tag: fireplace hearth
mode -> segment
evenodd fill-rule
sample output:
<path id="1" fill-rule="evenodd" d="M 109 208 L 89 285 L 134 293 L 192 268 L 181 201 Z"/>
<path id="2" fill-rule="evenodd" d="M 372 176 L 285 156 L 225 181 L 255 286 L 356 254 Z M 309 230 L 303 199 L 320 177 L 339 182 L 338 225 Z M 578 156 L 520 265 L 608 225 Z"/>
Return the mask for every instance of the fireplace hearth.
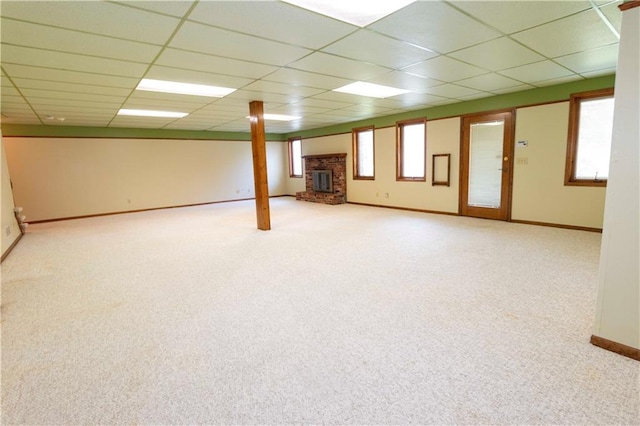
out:
<path id="1" fill-rule="evenodd" d="M 311 155 L 304 156 L 305 174 L 305 191 L 296 193 L 296 199 L 300 200 L 334 205 L 346 203 L 346 153 L 337 153 L 333 154 Z"/>

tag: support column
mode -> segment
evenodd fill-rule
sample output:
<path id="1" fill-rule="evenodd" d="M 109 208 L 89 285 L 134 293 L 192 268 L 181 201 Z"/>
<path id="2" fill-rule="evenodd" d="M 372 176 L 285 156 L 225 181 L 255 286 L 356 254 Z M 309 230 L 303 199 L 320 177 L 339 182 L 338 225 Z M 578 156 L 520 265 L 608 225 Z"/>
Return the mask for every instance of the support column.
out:
<path id="1" fill-rule="evenodd" d="M 640 360 L 640 210 L 639 196 L 640 192 L 640 128 L 638 120 L 640 113 L 640 11 L 640 1 L 629 1 L 621 5 L 622 15 L 621 34 L 615 86 L 615 97 L 610 169 L 607 185 L 599 273 L 599 287 L 594 334 L 590 340 L 593 344 L 635 359 Z"/>
<path id="2" fill-rule="evenodd" d="M 263 230 L 271 230 L 267 171 L 266 149 L 263 110 L 263 101 L 252 101 L 250 104 L 250 111 L 251 133 L 253 161 L 257 222 L 258 229 Z"/>

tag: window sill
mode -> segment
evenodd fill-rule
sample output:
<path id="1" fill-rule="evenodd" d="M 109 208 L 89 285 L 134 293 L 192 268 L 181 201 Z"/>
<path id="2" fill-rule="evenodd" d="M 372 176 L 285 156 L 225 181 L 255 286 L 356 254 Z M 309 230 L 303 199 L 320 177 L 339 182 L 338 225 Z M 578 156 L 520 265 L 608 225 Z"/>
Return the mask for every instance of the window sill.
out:
<path id="1" fill-rule="evenodd" d="M 396 181 L 401 182 L 426 182 L 426 177 L 414 177 L 416 178 L 408 177 L 398 177 L 397 176 Z"/>
<path id="2" fill-rule="evenodd" d="M 607 181 L 605 180 L 572 180 L 570 181 L 565 181 L 565 186 L 571 186 L 592 187 L 606 187 L 607 185 Z"/>

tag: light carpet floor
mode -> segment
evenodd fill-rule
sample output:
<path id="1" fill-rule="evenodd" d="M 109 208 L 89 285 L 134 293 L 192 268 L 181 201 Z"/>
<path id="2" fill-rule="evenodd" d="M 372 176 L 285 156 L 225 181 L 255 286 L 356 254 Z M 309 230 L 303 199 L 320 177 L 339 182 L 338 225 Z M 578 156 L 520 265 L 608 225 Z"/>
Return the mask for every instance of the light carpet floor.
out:
<path id="1" fill-rule="evenodd" d="M 255 207 L 252 201 L 137 213 L 34 225 L 2 265 L 2 424 L 611 424 L 639 424 L 639 363 L 590 345 L 595 308 L 600 234 L 352 205 L 327 206 L 280 198 L 271 200 L 272 231 L 255 230 Z"/>

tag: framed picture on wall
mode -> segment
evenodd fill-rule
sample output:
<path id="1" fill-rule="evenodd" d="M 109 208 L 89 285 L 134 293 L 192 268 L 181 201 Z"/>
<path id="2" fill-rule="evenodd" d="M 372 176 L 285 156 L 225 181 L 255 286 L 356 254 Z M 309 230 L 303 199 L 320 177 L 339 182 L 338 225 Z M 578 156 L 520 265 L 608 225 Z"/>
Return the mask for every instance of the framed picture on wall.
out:
<path id="1" fill-rule="evenodd" d="M 432 154 L 432 186 L 450 186 L 450 158 L 451 154 Z"/>

